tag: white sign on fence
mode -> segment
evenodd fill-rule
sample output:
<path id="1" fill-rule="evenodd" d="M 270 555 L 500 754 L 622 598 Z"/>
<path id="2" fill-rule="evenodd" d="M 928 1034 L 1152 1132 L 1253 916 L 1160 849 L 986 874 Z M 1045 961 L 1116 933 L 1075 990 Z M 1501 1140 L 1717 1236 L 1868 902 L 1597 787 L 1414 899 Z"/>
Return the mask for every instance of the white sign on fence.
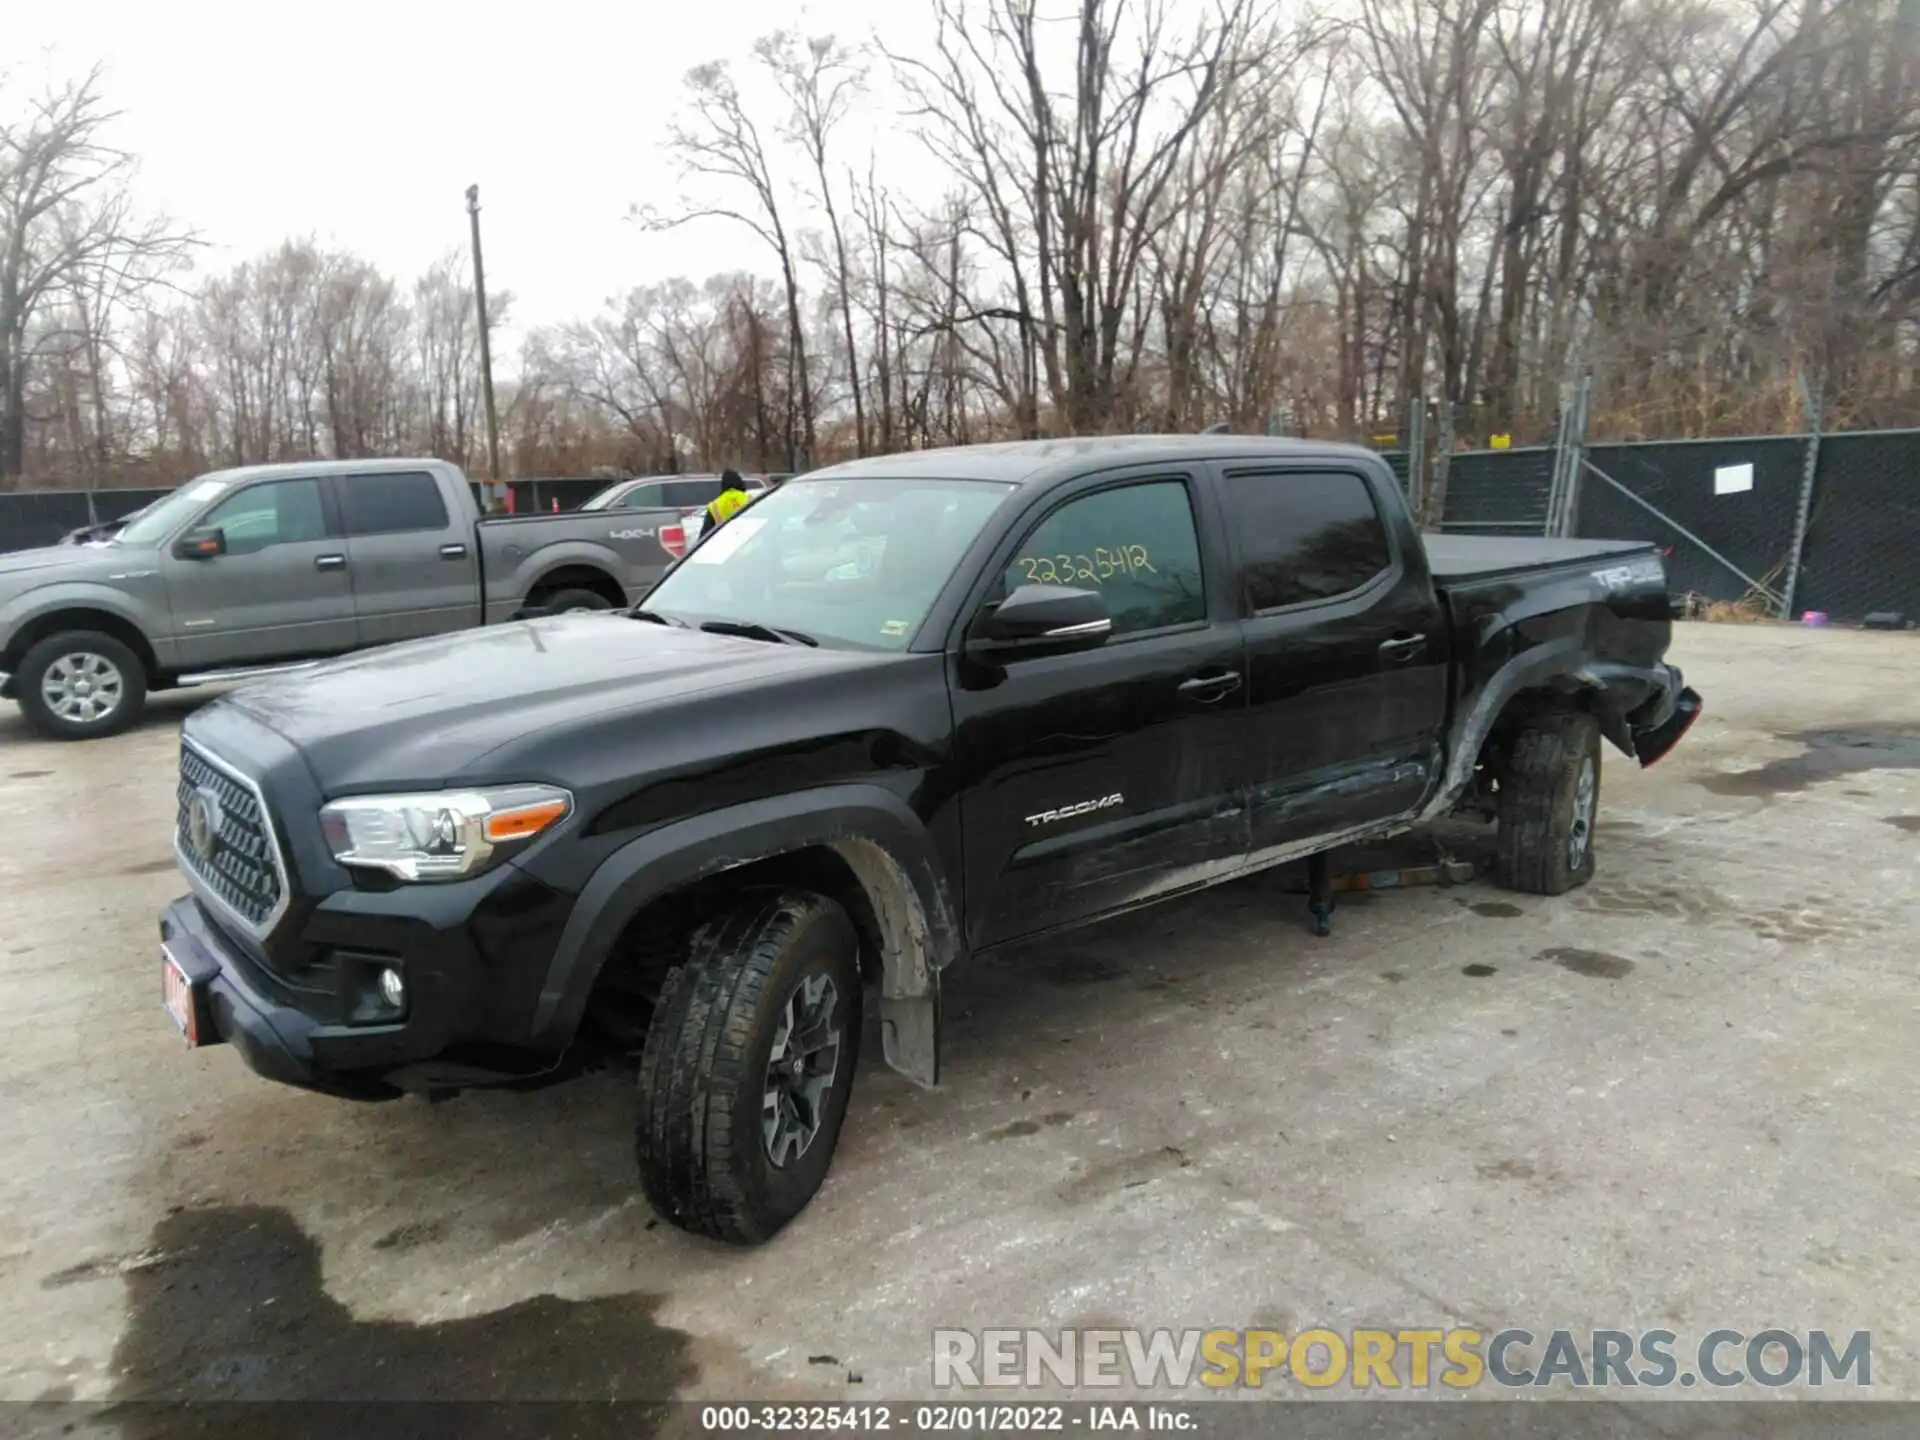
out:
<path id="1" fill-rule="evenodd" d="M 1753 487 L 1753 465 L 1748 463 L 1717 467 L 1714 472 L 1714 494 L 1723 495 L 1751 491 Z"/>

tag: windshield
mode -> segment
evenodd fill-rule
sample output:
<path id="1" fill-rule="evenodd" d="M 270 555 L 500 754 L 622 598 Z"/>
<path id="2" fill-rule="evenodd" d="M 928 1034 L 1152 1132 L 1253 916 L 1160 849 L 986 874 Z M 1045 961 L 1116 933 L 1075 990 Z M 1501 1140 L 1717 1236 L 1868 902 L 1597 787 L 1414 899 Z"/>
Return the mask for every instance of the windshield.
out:
<path id="1" fill-rule="evenodd" d="M 190 483 L 155 503 L 132 520 L 115 536 L 114 543 L 131 546 L 151 546 L 159 543 L 204 505 L 228 489 L 226 480 L 208 478 Z"/>
<path id="2" fill-rule="evenodd" d="M 1012 486 L 985 482 L 884 480 L 836 481 L 793 480 L 759 498 L 676 566 L 645 599 L 647 611 L 697 624 L 715 620 L 792 629 L 829 643 L 894 650 L 905 648 L 964 551 Z"/>

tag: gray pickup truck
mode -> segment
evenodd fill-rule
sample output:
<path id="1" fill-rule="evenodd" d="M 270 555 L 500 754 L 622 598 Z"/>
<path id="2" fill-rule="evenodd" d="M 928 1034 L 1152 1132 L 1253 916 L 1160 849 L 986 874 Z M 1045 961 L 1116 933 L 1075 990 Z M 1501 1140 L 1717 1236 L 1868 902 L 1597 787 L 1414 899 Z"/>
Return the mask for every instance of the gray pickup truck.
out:
<path id="1" fill-rule="evenodd" d="M 34 729 L 59 739 L 88 739 L 115 733 L 134 721 L 151 691 L 241 677 L 387 643 L 495 623 L 533 612 L 605 609 L 628 604 L 651 586 L 676 558 L 658 534 L 636 530 L 605 512 L 481 518 L 471 487 L 457 467 L 438 460 L 406 459 L 269 465 L 214 472 L 188 483 L 101 542 L 55 546 L 0 556 L 0 695 L 15 700 Z"/>

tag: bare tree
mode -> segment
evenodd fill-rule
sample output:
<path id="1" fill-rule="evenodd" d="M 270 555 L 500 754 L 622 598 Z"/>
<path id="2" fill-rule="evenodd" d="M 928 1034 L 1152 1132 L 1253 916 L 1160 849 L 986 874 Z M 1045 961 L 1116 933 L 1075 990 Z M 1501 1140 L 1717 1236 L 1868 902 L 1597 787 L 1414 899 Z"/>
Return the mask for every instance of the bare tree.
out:
<path id="1" fill-rule="evenodd" d="M 855 454 L 866 455 L 869 440 L 854 319 L 853 279 L 849 251 L 828 159 L 829 141 L 861 91 L 865 75 L 853 55 L 832 36 L 801 38 L 783 30 L 756 42 L 756 54 L 773 76 L 792 109 L 785 133 L 807 156 L 817 188 L 814 197 L 826 218 L 832 250 L 831 280 L 846 347 L 849 385 L 855 420 Z"/>
<path id="2" fill-rule="evenodd" d="M 502 389 L 515 464 L 545 472 L 743 464 L 795 468 L 860 452 L 1053 433 L 1280 421 L 1309 433 L 1371 436 L 1437 397 L 1443 451 L 1498 430 L 1537 440 L 1551 433 L 1563 383 L 1591 371 L 1599 434 L 1745 433 L 1798 423 L 1800 381 L 1824 382 L 1829 423 L 1920 424 L 1920 0 L 1358 0 L 1330 25 L 1253 0 L 1080 0 L 1042 12 L 1037 0 L 933 0 L 934 33 L 888 70 L 942 177 L 891 174 L 848 117 L 887 87 L 838 41 L 780 32 L 743 49 L 742 92 L 723 63 L 695 69 L 674 139 L 688 190 L 654 225 L 720 215 L 764 242 L 767 276 L 645 277 L 597 314 L 536 330 Z M 457 254 L 414 282 L 315 241 L 297 239 L 184 290 L 175 276 L 185 237 L 135 213 L 93 76 L 25 105 L 0 134 L 0 472 L 53 484 L 157 483 L 221 461 L 426 451 L 470 463 L 477 401 L 472 297 Z"/>
<path id="3" fill-rule="evenodd" d="M 743 207 L 725 202 L 700 203 L 669 217 L 647 208 L 638 213 L 651 228 L 672 228 L 703 217 L 727 218 L 743 225 L 766 242 L 778 262 L 785 291 L 788 338 L 787 360 L 795 372 L 788 386 L 787 437 L 790 469 L 808 469 L 815 446 L 815 425 L 797 264 L 770 158 L 760 132 L 724 62 L 710 62 L 687 72 L 691 117 L 674 125 L 671 142 L 681 157 L 687 177 L 718 182 L 746 192 L 748 204 Z"/>
<path id="4" fill-rule="evenodd" d="M 1036 0 L 991 0 L 983 20 L 964 0 L 933 0 L 937 26 L 933 58 L 893 57 L 930 148 L 978 198 L 990 225 L 985 233 L 1008 274 L 1023 336 L 1043 357 L 1052 401 L 1070 430 L 1101 430 L 1113 420 L 1121 346 L 1151 243 L 1169 221 L 1174 190 L 1196 138 L 1239 74 L 1259 64 L 1252 0 L 1226 0 L 1185 31 L 1176 32 L 1164 0 L 1079 0 L 1070 81 L 1055 83 Z"/>
<path id="5" fill-rule="evenodd" d="M 28 100 L 23 116 L 0 119 L 0 486 L 18 479 L 23 469 L 27 420 L 25 396 L 35 353 L 30 337 L 42 308 L 77 290 L 88 301 L 116 304 L 184 254 L 192 238 L 159 221 L 141 221 L 126 196 L 134 158 L 107 142 L 114 115 L 103 104 L 97 71 Z M 76 309 L 92 325 L 102 319 L 97 303 L 91 311 Z"/>

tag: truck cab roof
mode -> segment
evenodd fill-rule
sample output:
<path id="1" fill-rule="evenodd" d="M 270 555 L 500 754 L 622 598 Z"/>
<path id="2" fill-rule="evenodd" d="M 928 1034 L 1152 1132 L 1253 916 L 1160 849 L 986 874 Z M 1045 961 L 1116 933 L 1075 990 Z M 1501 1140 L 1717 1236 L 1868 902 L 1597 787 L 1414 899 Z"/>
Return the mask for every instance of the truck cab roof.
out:
<path id="1" fill-rule="evenodd" d="M 1005 442 L 911 452 L 851 461 L 808 473 L 806 479 L 854 480 L 872 478 L 973 479 L 1020 485 L 1037 485 L 1084 474 L 1091 462 L 1120 466 L 1138 464 L 1332 459 L 1380 463 L 1377 453 L 1360 446 L 1336 442 L 1264 436 L 1122 435 Z"/>
<path id="2" fill-rule="evenodd" d="M 374 458 L 267 463 L 235 467 L 204 473 L 194 478 L 189 484 L 217 481 L 229 485 L 269 479 L 351 474 L 356 475 L 413 472 L 425 469 L 444 469 L 457 472 L 451 463 L 430 457 Z"/>

